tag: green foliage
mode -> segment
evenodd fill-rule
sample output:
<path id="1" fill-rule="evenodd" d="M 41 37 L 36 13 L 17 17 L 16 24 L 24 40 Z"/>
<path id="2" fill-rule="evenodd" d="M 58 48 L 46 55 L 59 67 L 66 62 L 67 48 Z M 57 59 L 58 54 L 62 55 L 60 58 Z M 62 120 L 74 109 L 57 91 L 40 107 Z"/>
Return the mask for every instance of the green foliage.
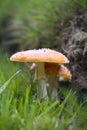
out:
<path id="1" fill-rule="evenodd" d="M 39 1 L 29 0 L 24 0 L 26 1 L 20 0 L 13 1 L 9 0 L 4 0 L 6 1 L 1 1 L 0 4 L 0 16 L 3 20 L 3 17 L 7 16 L 6 15 L 10 16 L 14 19 L 17 19 L 25 22 L 24 25 L 25 27 L 27 23 L 28 37 L 29 38 L 33 37 L 32 36 L 34 37 L 34 35 L 37 35 L 42 33 L 42 30 L 46 26 L 45 23 L 47 23 L 48 18 L 53 9 L 52 10 L 53 6 L 53 0 L 48 1 L 44 0 L 45 1 L 37 0 Z M 51 20 L 49 23 L 50 25 Z M 48 12 L 50 13 L 47 13 Z"/>
<path id="2" fill-rule="evenodd" d="M 20 71 L 18 71 L 13 75 L 11 76 L 9 80 L 6 81 L 4 85 L 0 88 L 0 94 L 4 91 L 10 82 Z"/>
<path id="3" fill-rule="evenodd" d="M 77 1 L 79 0 L 54 0 L 42 0 L 44 1 L 39 0 L 35 1 L 36 0 L 24 0 L 26 1 L 20 0 L 14 0 L 16 1 L 8 0 L 4 0 L 0 1 L 0 22 L 2 22 L 4 18 L 7 18 L 8 21 L 10 18 L 14 19 L 15 23 L 17 27 L 21 26 L 25 28 L 27 33 L 24 35 L 26 35 L 25 39 L 29 39 L 29 41 L 34 38 L 38 38 L 36 37 L 42 35 L 46 36 L 50 34 L 52 34 L 54 27 L 56 23 L 60 25 L 60 24 L 63 19 L 67 19 L 73 16 L 73 14 L 77 6 L 78 8 L 79 4 L 80 6 L 87 9 L 86 7 L 87 3 L 86 0 L 80 0 L 80 2 Z M 19 23 L 21 24 L 17 24 L 17 20 Z M 8 16 L 10 17 L 7 17 Z"/>
<path id="4" fill-rule="evenodd" d="M 1 62 L 0 67 L 0 91 L 5 84 L 5 87 L 3 91 L 0 95 L 0 130 L 17 130 L 21 129 L 26 130 L 32 129 L 33 130 L 65 130 L 67 129 L 84 130 L 80 128 L 85 128 L 83 129 L 86 130 L 87 126 L 86 124 L 87 116 L 86 107 L 87 109 L 87 97 L 85 97 L 85 99 L 83 103 L 78 102 L 78 100 L 76 96 L 76 92 L 71 90 L 65 89 L 61 89 L 62 94 L 64 98 L 64 99 L 61 103 L 60 100 L 53 101 L 53 102 L 48 99 L 46 100 L 40 100 L 36 98 L 36 87 L 32 80 L 33 80 L 31 75 L 29 71 L 29 65 L 25 64 L 26 65 L 23 64 L 13 63 L 9 61 L 8 57 L 3 56 L 3 60 L 2 57 L 2 55 L 0 55 Z M 19 73 L 16 75 L 15 71 L 16 72 L 21 69 L 20 73 Z M 14 77 L 11 76 L 13 75 Z"/>
<path id="5" fill-rule="evenodd" d="M 0 2 L 0 36 L 2 40 L 1 42 L 4 42 L 5 45 L 10 44 L 8 43 L 13 44 L 15 43 L 20 44 L 21 47 L 19 48 L 23 49 L 32 48 L 36 48 L 38 47 L 40 43 L 38 43 L 39 39 L 42 38 L 42 42 L 40 47 L 46 47 L 50 48 L 58 46 L 61 41 L 61 32 L 62 34 L 61 27 L 62 25 L 64 20 L 66 21 L 72 18 L 73 17 L 76 10 L 77 9 L 78 11 L 78 7 L 83 9 L 87 9 L 86 6 L 86 0 L 80 0 L 80 2 L 77 1 L 79 0 L 47 0 L 49 1 L 45 0 L 41 1 L 42 0 L 24 0 L 26 1 L 20 0 L 14 0 L 16 1 L 8 0 L 3 0 L 1 1 Z M 7 35 L 6 33 L 7 31 Z"/>
<path id="6" fill-rule="evenodd" d="M 87 1 L 85 0 L 80 0 L 79 3 L 80 6 L 87 10 Z"/>

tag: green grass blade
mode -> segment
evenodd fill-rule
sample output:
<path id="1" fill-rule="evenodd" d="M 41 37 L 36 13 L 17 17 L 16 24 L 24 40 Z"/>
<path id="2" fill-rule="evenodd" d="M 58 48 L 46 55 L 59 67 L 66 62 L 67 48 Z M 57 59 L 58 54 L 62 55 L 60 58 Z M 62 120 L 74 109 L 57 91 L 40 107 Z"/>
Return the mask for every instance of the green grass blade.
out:
<path id="1" fill-rule="evenodd" d="M 59 101 L 58 100 L 56 101 L 49 107 L 42 113 L 40 114 L 39 118 L 43 116 L 56 106 L 58 103 L 59 105 Z"/>
<path id="2" fill-rule="evenodd" d="M 10 82 L 16 75 L 20 73 L 21 70 L 19 70 L 9 78 L 4 84 L 4 86 L 3 84 L 1 88 L 0 89 L 0 94 L 2 94 L 2 93 L 6 88 Z"/>
<path id="3" fill-rule="evenodd" d="M 72 89 L 71 89 L 65 99 L 63 103 L 62 104 L 61 110 L 59 111 L 58 116 L 58 120 L 61 115 L 66 103 L 70 96 Z"/>

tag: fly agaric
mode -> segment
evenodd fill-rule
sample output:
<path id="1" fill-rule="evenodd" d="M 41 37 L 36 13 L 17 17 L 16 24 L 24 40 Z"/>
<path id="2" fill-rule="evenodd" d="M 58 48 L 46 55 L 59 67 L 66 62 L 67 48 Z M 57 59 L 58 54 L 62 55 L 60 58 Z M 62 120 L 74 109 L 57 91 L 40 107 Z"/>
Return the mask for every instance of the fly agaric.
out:
<path id="1" fill-rule="evenodd" d="M 40 49 L 38 50 L 29 50 L 15 53 L 15 54 L 11 56 L 10 60 L 12 61 L 25 62 L 34 62 L 36 64 L 35 71 L 35 80 L 39 80 L 38 81 L 40 85 L 40 86 L 37 87 L 37 91 L 40 98 L 44 98 L 48 95 L 47 92 L 46 74 L 46 70 L 48 73 L 50 66 L 51 68 L 50 72 L 53 72 L 54 73 L 56 73 L 52 75 L 53 74 L 51 73 L 51 77 L 50 75 L 48 78 L 49 83 L 50 82 L 54 80 L 55 79 L 55 75 L 60 72 L 61 69 L 62 71 L 62 75 L 63 73 L 63 68 L 64 68 L 66 67 L 59 65 L 65 63 L 69 63 L 69 60 L 62 54 L 56 51 L 49 49 Z M 54 83 L 54 87 L 51 85 L 53 88 L 53 90 L 54 88 L 56 93 L 57 90 L 55 86 L 56 86 Z M 53 65 L 55 65 L 55 72 L 51 69 L 53 69 L 52 66 Z M 49 88 L 50 90 L 50 87 Z"/>

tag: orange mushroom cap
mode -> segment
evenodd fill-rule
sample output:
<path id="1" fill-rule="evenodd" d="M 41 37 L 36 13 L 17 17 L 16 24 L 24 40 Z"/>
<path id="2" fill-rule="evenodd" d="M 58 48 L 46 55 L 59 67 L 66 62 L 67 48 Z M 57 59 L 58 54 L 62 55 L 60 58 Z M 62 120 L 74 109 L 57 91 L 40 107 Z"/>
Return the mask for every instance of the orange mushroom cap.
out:
<path id="1" fill-rule="evenodd" d="M 12 61 L 27 62 L 38 62 L 38 63 L 42 62 L 45 64 L 43 64 L 45 69 L 45 73 L 49 75 L 55 75 L 56 73 L 56 76 L 61 76 L 65 78 L 71 79 L 71 75 L 69 70 L 64 66 L 62 65 L 58 65 L 64 63 L 68 63 L 69 61 L 64 55 L 54 50 L 48 49 L 40 49 L 38 50 L 29 50 L 15 53 L 15 54 L 11 56 L 10 60 Z M 41 70 L 42 71 L 40 67 L 39 72 L 39 76 L 40 74 L 41 72 L 42 74 Z M 44 76 L 44 71 L 43 74 Z"/>
<path id="2" fill-rule="evenodd" d="M 65 65 L 60 65 L 59 69 L 58 70 L 57 76 L 59 76 L 63 77 L 67 79 L 71 79 L 72 75 L 71 74 L 67 67 L 63 66 Z"/>
<path id="3" fill-rule="evenodd" d="M 48 49 L 40 49 L 38 50 L 29 50 L 15 53 L 15 54 L 11 56 L 10 60 L 12 61 L 27 62 L 43 62 L 58 63 L 69 63 L 69 60 L 66 58 L 68 57 L 66 57 L 61 53 L 58 52 L 54 50 Z"/>

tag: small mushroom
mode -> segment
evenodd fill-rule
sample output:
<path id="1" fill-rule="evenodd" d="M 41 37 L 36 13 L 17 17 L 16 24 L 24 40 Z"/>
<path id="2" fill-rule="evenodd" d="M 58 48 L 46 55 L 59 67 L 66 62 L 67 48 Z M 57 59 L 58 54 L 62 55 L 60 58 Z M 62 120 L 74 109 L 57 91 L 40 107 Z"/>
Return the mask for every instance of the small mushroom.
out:
<path id="1" fill-rule="evenodd" d="M 62 77 L 66 79 L 69 79 L 70 80 L 72 76 L 71 75 L 70 70 L 69 72 L 68 68 L 61 64 L 51 63 L 45 63 L 45 71 L 47 75 L 55 75 L 56 73 L 56 76 Z"/>
<path id="2" fill-rule="evenodd" d="M 62 54 L 56 51 L 49 49 L 40 49 L 38 50 L 29 50 L 15 53 L 15 54 L 11 56 L 10 60 L 12 61 L 25 62 L 34 62 L 36 64 L 35 71 L 35 75 L 34 79 L 37 80 L 40 85 L 40 87 L 38 84 L 37 91 L 40 98 L 44 98 L 47 97 L 48 93 L 47 95 L 47 86 L 46 79 L 47 81 L 46 77 L 47 79 L 46 75 L 47 75 L 46 73 L 53 71 L 52 68 L 53 70 L 52 66 L 53 67 L 52 65 L 55 65 L 56 67 L 55 72 L 52 72 L 56 74 L 51 75 L 49 79 L 48 77 L 49 81 L 51 78 L 51 81 L 53 81 L 55 77 L 55 76 L 57 73 L 57 71 L 60 76 L 60 71 L 62 71 L 64 67 L 58 64 L 69 63 L 69 60 Z M 51 68 L 51 71 L 49 71 L 49 68 Z M 51 66 L 47 68 L 46 66 Z M 54 84 L 54 88 L 56 88 L 55 86 Z M 58 71 L 59 69 L 59 73 Z"/>

